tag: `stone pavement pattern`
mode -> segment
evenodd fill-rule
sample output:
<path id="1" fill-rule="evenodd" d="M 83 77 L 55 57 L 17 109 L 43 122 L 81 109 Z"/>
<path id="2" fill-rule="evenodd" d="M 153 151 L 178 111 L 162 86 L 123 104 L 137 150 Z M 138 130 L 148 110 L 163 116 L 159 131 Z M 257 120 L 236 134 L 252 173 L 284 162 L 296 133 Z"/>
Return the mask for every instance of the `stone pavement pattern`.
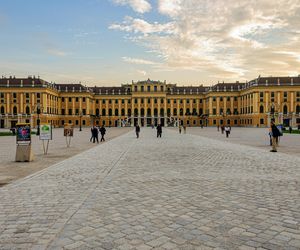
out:
<path id="1" fill-rule="evenodd" d="M 223 142 L 193 135 L 180 135 L 176 132 L 165 129 L 161 139 L 155 138 L 155 129 L 142 129 L 140 139 L 136 139 L 133 132 L 128 133 L 106 143 L 55 165 L 27 178 L 0 188 L 0 249 L 163 249 L 300 249 L 300 158 L 280 153 L 275 154 L 262 149 Z"/>

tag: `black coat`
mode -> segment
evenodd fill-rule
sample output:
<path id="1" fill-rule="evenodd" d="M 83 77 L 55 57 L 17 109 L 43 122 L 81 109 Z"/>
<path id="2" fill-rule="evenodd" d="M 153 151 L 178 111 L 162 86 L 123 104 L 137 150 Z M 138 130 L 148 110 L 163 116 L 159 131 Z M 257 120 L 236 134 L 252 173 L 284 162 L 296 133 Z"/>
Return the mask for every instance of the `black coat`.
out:
<path id="1" fill-rule="evenodd" d="M 100 130 L 101 135 L 104 135 L 106 133 L 106 129 L 103 127 L 101 127 Z"/>
<path id="2" fill-rule="evenodd" d="M 161 125 L 158 125 L 157 128 L 157 133 L 162 133 L 162 129 Z"/>
<path id="3" fill-rule="evenodd" d="M 279 137 L 281 135 L 279 130 L 274 123 L 271 127 L 272 131 L 272 136 L 275 137 Z"/>

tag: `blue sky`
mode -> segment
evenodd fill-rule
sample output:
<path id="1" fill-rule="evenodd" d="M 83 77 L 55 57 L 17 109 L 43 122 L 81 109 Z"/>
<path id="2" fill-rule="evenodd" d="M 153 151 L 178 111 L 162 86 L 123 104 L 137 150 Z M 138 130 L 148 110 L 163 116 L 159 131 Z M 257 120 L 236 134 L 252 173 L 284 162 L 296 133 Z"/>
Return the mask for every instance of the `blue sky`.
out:
<path id="1" fill-rule="evenodd" d="M 251 80 L 259 75 L 294 75 L 300 73 L 300 20 L 300 1 L 296 0 L 288 2 L 279 0 L 271 6 L 269 0 L 261 0 L 258 5 L 256 1 L 212 0 L 66 0 L 53 0 L 49 1 L 33 0 L 0 0 L 0 51 L 1 57 L 0 66 L 1 74 L 7 76 L 25 77 L 29 75 L 39 75 L 45 80 L 63 83 L 84 83 L 88 85 L 116 85 L 149 78 L 187 85 L 212 84 L 218 81 L 234 81 Z"/>

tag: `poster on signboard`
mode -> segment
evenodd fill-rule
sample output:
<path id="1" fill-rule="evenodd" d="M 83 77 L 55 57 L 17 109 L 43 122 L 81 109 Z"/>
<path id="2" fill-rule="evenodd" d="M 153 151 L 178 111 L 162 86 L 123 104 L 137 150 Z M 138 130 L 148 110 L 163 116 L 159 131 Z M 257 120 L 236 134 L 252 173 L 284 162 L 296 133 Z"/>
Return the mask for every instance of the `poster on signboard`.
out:
<path id="1" fill-rule="evenodd" d="M 26 142 L 30 143 L 31 141 L 31 131 L 30 124 L 28 123 L 17 123 L 16 126 L 16 139 L 17 143 L 22 142 Z"/>
<path id="2" fill-rule="evenodd" d="M 52 129 L 51 124 L 41 124 L 40 127 L 40 135 L 39 139 L 42 140 L 52 140 Z"/>
<path id="3" fill-rule="evenodd" d="M 64 136 L 68 136 L 73 137 L 73 125 L 71 124 L 66 124 L 64 127 Z"/>

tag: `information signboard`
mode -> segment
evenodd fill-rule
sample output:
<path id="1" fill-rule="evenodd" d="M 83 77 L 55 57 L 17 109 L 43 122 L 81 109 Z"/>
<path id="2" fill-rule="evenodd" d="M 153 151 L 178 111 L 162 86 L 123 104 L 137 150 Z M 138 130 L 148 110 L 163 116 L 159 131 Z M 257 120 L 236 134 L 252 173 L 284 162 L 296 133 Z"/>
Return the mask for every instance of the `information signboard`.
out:
<path id="1" fill-rule="evenodd" d="M 74 131 L 73 126 L 72 124 L 66 124 L 64 127 L 64 136 L 74 137 L 73 136 L 73 129 Z"/>
<path id="2" fill-rule="evenodd" d="M 25 142 L 30 143 L 31 141 L 31 132 L 30 123 L 17 123 L 16 126 L 16 139 L 17 143 L 23 143 L 21 142 L 27 143 Z"/>
<path id="3" fill-rule="evenodd" d="M 42 140 L 52 140 L 52 128 L 51 124 L 41 124 L 40 127 L 40 135 L 39 139 Z"/>

